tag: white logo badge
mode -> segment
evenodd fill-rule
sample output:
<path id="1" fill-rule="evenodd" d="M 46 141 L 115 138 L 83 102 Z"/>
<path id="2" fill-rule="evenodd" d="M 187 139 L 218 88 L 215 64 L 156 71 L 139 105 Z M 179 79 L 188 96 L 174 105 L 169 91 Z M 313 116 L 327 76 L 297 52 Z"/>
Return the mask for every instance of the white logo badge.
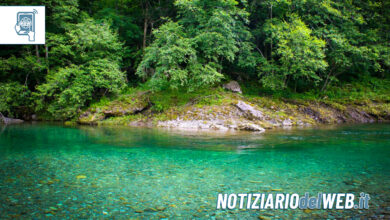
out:
<path id="1" fill-rule="evenodd" d="M 0 44 L 45 44 L 45 6 L 0 6 L 0 32 L 2 33 L 0 36 Z"/>

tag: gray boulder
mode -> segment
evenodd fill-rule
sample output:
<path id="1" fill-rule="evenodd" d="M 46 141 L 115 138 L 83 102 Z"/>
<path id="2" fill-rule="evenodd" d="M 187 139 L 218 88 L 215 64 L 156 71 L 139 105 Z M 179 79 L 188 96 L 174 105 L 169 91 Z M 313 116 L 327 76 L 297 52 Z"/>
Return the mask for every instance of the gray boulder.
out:
<path id="1" fill-rule="evenodd" d="M 23 120 L 19 119 L 8 118 L 1 115 L 0 116 L 0 124 L 16 124 L 24 122 Z"/>
<path id="2" fill-rule="evenodd" d="M 251 120 L 262 120 L 264 117 L 263 113 L 261 111 L 257 110 L 252 106 L 242 101 L 239 101 L 235 104 L 234 104 L 240 111 L 244 113 L 245 117 Z"/>
<path id="3" fill-rule="evenodd" d="M 292 121 L 289 119 L 285 119 L 282 123 L 283 126 L 288 127 L 293 125 Z"/>
<path id="4" fill-rule="evenodd" d="M 231 81 L 228 83 L 223 85 L 223 88 L 230 91 L 242 94 L 241 88 L 237 81 Z"/>
<path id="5" fill-rule="evenodd" d="M 255 124 L 251 123 L 241 123 L 243 124 L 239 124 L 238 127 L 239 130 L 249 131 L 260 132 L 260 133 L 265 132 L 265 129 Z"/>

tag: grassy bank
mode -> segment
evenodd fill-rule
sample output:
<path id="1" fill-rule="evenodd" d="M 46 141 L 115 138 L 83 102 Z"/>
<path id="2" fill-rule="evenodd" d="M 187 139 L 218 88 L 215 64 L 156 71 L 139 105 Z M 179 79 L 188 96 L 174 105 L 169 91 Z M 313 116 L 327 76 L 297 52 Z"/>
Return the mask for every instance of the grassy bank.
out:
<path id="1" fill-rule="evenodd" d="M 174 121 L 198 121 L 205 124 L 211 121 L 223 121 L 221 125 L 228 125 L 237 121 L 242 121 L 255 124 L 265 128 L 285 126 L 344 123 L 385 121 L 390 119 L 390 97 L 389 80 L 379 80 L 371 79 L 361 83 L 356 82 L 332 87 L 323 92 L 313 90 L 305 93 L 287 92 L 272 92 L 260 89 L 254 85 L 246 83 L 242 84 L 242 94 L 235 93 L 225 90 L 221 87 L 200 90 L 190 93 L 178 90 L 169 90 L 153 93 L 141 88 L 131 88 L 125 91 L 120 95 L 110 98 L 106 97 L 94 103 L 80 115 L 78 122 L 83 124 L 114 125 L 118 124 L 137 126 L 141 125 L 154 126 L 168 126 L 161 122 Z M 248 118 L 246 114 L 235 107 L 238 102 L 244 102 L 263 114 L 264 118 Z M 177 126 L 177 124 L 170 124 L 169 126 Z"/>

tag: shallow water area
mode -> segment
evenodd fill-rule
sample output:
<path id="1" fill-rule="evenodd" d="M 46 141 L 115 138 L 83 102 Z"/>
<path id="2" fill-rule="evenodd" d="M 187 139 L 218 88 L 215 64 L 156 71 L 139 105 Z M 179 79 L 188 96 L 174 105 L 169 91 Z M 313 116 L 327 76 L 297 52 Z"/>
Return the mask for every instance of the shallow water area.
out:
<path id="1" fill-rule="evenodd" d="M 280 218 L 284 219 L 299 218 L 390 217 L 390 124 L 347 125 L 343 126 L 269 131 L 263 134 L 251 133 L 227 133 L 181 132 L 147 128 L 107 127 L 68 127 L 56 124 L 37 124 L 7 125 L 0 128 L 0 218 L 58 218 L 108 218 L 125 219 L 141 217 L 146 219 L 175 218 L 223 219 L 228 218 L 257 219 L 261 218 Z M 294 193 L 315 195 L 319 192 L 329 193 L 350 192 L 357 196 L 361 192 L 369 193 L 371 197 L 369 210 L 216 210 L 217 193 L 272 193 Z"/>

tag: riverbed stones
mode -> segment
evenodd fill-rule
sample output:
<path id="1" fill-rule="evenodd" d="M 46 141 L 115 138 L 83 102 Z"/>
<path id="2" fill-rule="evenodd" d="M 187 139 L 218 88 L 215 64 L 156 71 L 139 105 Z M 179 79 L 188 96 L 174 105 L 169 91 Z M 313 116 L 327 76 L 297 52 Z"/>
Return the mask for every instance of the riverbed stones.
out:
<path id="1" fill-rule="evenodd" d="M 264 128 L 256 124 L 249 121 L 244 120 L 236 120 L 232 122 L 228 123 L 224 121 L 216 120 L 182 120 L 178 119 L 176 120 L 172 120 L 159 122 L 158 126 L 163 127 L 178 129 L 189 130 L 210 130 L 208 129 L 222 131 L 234 130 L 249 131 L 260 132 L 264 132 L 265 130 Z"/>
<path id="2" fill-rule="evenodd" d="M 87 178 L 86 175 L 78 175 L 77 174 L 76 179 L 83 179 Z"/>
<path id="3" fill-rule="evenodd" d="M 225 89 L 233 92 L 242 94 L 241 88 L 237 81 L 233 81 L 235 80 L 231 81 L 223 85 L 224 90 Z"/>
<path id="4" fill-rule="evenodd" d="M 324 176 L 320 176 L 320 171 L 307 171 L 318 177 L 310 175 L 302 177 L 300 172 L 285 172 L 286 166 L 278 167 L 255 161 L 248 164 L 238 163 L 236 153 L 253 154 L 253 150 L 234 152 L 233 156 L 229 154 L 211 151 L 207 154 L 214 159 L 202 157 L 203 151 L 197 152 L 193 158 L 190 154 L 179 154 L 183 159 L 158 159 L 167 158 L 165 154 L 157 156 L 148 152 L 139 152 L 134 155 L 134 149 L 124 149 L 100 148 L 96 152 L 83 154 L 55 154 L 51 157 L 47 157 L 47 153 L 36 153 L 32 159 L 30 155 L 3 160 L 3 176 L 15 179 L 12 183 L 4 184 L 6 190 L 1 198 L 9 197 L 0 206 L 4 205 L 5 219 L 10 212 L 16 213 L 24 205 L 27 215 L 18 218 L 45 218 L 46 214 L 53 218 L 63 219 L 67 216 L 78 219 L 92 218 L 147 219 L 168 218 L 190 218 L 195 215 L 202 219 L 226 219 L 230 218 L 239 219 L 253 219 L 263 216 L 269 219 L 298 219 L 311 217 L 317 219 L 325 219 L 329 216 L 321 211 L 315 210 L 311 213 L 299 212 L 295 210 L 274 210 L 270 211 L 248 210 L 235 210 L 231 212 L 227 210 L 214 210 L 215 192 L 225 193 L 228 191 L 253 193 L 274 191 L 279 192 L 299 192 L 309 187 L 313 187 L 313 191 L 334 188 L 338 191 L 350 192 L 348 186 L 339 182 L 354 180 L 367 183 L 367 187 L 378 196 L 372 203 L 375 215 L 366 211 L 359 213 L 355 210 L 346 210 L 339 214 L 340 210 L 326 210 L 333 213 L 328 218 L 341 218 L 347 216 L 354 218 L 388 218 L 387 208 L 390 201 L 385 187 L 381 186 L 379 191 L 375 184 L 381 175 L 373 175 L 365 168 L 363 172 L 348 174 L 347 170 L 342 170 L 346 176 L 341 176 L 339 181 L 332 181 L 319 184 L 316 178 L 333 180 L 334 170 L 344 166 L 344 162 L 334 167 L 324 167 L 330 172 L 324 172 Z M 48 192 L 46 186 L 36 187 L 37 177 L 46 181 L 48 176 L 56 175 L 51 178 L 55 183 Z M 18 176 L 14 168 L 16 164 L 18 168 L 23 161 L 30 169 L 27 176 Z M 287 163 L 280 155 L 274 155 L 265 153 L 263 160 Z M 205 143 L 219 143 L 222 139 L 212 141 L 208 139 L 197 139 L 195 146 Z M 78 175 L 85 175 L 89 181 L 78 181 L 74 178 Z M 116 135 L 110 136 L 112 143 L 122 142 Z M 243 172 L 236 172 L 245 168 L 258 178 Z M 103 140 L 93 139 L 94 144 L 107 143 Z M 99 185 L 100 189 L 96 189 L 88 182 L 94 182 Z M 110 149 L 110 153 L 96 153 L 106 149 Z M 381 178 L 385 185 L 389 180 Z M 74 143 L 79 143 L 80 139 L 76 139 Z M 232 166 L 237 166 L 232 173 Z M 217 164 L 224 164 L 224 166 L 214 166 Z M 358 175 L 347 178 L 351 174 Z M 157 140 L 163 140 L 160 135 Z M 125 140 L 135 140 L 133 137 Z M 68 182 L 69 187 L 63 187 Z M 155 192 L 161 192 L 157 197 Z M 244 139 L 246 145 L 249 140 Z M 54 178 L 62 180 L 57 182 Z M 122 201 L 129 202 L 124 205 Z M 61 146 L 60 150 L 67 146 Z"/>

